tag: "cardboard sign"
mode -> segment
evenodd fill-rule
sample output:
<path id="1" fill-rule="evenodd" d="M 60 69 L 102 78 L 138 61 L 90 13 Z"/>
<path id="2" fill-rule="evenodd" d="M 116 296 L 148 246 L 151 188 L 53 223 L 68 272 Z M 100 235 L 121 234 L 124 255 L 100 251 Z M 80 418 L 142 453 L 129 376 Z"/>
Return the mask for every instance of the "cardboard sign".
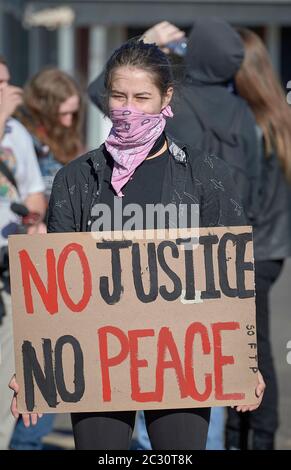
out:
<path id="1" fill-rule="evenodd" d="M 112 239 L 110 233 L 102 233 L 102 239 L 97 240 L 92 233 L 74 233 L 39 235 L 18 235 L 9 237 L 16 368 L 16 374 L 20 389 L 18 404 L 20 411 L 55 412 L 99 411 L 200 407 L 256 403 L 257 365 L 252 232 L 251 227 L 200 228 L 198 238 L 175 238 L 169 230 L 166 238 L 139 236 L 134 232 L 126 232 L 120 240 Z"/>

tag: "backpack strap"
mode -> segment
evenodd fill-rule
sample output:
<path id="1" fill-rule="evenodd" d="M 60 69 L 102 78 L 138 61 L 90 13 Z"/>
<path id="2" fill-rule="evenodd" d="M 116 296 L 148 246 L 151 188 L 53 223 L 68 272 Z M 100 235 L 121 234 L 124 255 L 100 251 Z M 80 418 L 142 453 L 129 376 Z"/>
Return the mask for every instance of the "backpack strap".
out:
<path id="1" fill-rule="evenodd" d="M 13 174 L 6 164 L 0 159 L 0 171 L 8 180 L 16 189 L 18 194 L 19 194 L 19 192 L 17 184 Z"/>

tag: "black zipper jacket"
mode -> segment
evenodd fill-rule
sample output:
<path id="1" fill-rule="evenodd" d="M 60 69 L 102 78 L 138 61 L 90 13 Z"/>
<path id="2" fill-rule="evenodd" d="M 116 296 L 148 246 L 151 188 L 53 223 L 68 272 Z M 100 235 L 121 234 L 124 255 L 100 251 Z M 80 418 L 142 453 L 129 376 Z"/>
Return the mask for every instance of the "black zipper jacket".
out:
<path id="1" fill-rule="evenodd" d="M 162 185 L 162 205 L 173 203 L 179 208 L 179 204 L 199 204 L 200 214 L 200 226 L 237 226 L 246 225 L 246 221 L 240 201 L 237 195 L 227 166 L 222 160 L 216 157 L 205 155 L 198 150 L 179 145 L 167 136 L 168 146 L 171 157 L 168 162 Z M 104 143 L 100 148 L 93 150 L 78 158 L 59 170 L 55 178 L 49 204 L 48 219 L 48 232 L 84 232 L 89 231 L 93 219 L 91 213 L 93 206 L 99 201 L 102 190 L 103 176 L 106 160 L 106 149 Z"/>

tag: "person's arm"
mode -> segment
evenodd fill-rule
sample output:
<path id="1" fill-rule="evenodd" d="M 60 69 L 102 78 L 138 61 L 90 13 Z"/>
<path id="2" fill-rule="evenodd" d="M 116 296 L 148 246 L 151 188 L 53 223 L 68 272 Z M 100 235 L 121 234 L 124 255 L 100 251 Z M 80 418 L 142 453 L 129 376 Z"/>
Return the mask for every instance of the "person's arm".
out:
<path id="1" fill-rule="evenodd" d="M 220 158 L 212 156 L 206 156 L 199 160 L 194 170 L 197 176 L 201 181 L 203 186 L 203 200 L 200 209 L 200 214 L 201 226 L 207 227 L 212 226 L 239 226 L 248 225 L 246 219 L 243 207 L 240 198 L 237 193 L 228 165 Z"/>
<path id="2" fill-rule="evenodd" d="M 70 195 L 67 184 L 65 176 L 66 167 L 62 167 L 57 173 L 54 179 L 52 190 L 49 202 L 47 232 L 50 233 L 55 233 L 72 232 L 76 231 L 74 212 L 71 201 Z"/>
<path id="3" fill-rule="evenodd" d="M 162 49 L 164 53 L 169 53 L 170 51 L 166 46 L 167 44 L 181 40 L 185 37 L 185 32 L 181 30 L 173 24 L 166 21 L 158 23 L 153 26 L 144 32 L 141 38 L 145 43 L 154 43 Z"/>

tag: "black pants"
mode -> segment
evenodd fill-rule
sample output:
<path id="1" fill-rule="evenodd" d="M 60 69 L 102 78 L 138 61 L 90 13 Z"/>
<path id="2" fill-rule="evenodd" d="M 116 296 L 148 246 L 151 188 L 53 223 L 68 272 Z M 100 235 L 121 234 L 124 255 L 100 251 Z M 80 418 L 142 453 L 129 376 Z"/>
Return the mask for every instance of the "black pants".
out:
<path id="1" fill-rule="evenodd" d="M 258 363 L 259 369 L 263 376 L 266 384 L 266 387 L 263 400 L 260 406 L 256 411 L 245 413 L 238 413 L 229 407 L 228 412 L 228 417 L 226 427 L 226 447 L 248 448 L 248 432 L 251 428 L 253 432 L 253 442 L 252 447 L 256 449 L 263 448 L 271 448 L 273 444 L 275 433 L 278 427 L 278 395 L 277 382 L 272 355 L 271 340 L 270 341 L 269 300 L 270 289 L 277 279 L 283 267 L 283 260 L 273 260 L 269 261 L 256 261 L 255 266 L 256 296 L 256 313 L 257 333 Z"/>
<path id="2" fill-rule="evenodd" d="M 210 408 L 202 408 L 198 409 L 160 410 L 144 411 L 148 433 L 153 450 L 204 450 L 206 445 L 208 427 L 210 416 Z M 71 416 L 76 449 L 85 450 L 128 450 L 130 447 L 136 412 L 134 411 L 126 411 L 124 412 L 73 413 Z"/>

